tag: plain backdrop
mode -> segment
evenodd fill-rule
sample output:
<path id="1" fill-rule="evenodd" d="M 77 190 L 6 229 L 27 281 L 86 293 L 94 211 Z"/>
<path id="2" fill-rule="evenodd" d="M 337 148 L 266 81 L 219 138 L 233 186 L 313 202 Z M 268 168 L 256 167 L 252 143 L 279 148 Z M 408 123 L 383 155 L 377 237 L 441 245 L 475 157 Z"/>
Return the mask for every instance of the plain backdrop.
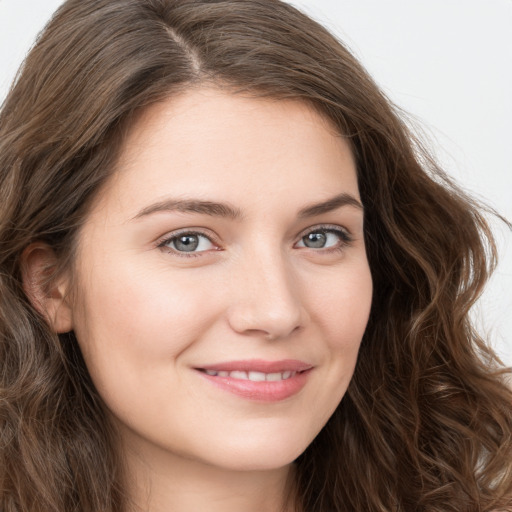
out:
<path id="1" fill-rule="evenodd" d="M 444 167 L 466 190 L 483 199 L 512 221 L 512 0 L 330 0 L 289 0 L 330 29 L 353 51 L 391 100 L 411 114 L 427 137 L 430 147 Z M 61 0 L 0 0 L 0 101 L 4 98 L 20 64 L 35 38 L 55 9 L 61 4 Z M 500 223 L 493 221 L 500 249 L 501 262 L 486 292 L 473 313 L 478 324 L 508 365 L 512 365 L 512 233 Z"/>

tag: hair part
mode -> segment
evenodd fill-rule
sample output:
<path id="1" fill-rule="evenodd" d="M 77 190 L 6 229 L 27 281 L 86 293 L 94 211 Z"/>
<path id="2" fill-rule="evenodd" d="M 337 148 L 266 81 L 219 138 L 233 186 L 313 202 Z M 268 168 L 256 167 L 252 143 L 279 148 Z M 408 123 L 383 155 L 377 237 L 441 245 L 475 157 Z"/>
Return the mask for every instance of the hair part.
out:
<path id="1" fill-rule="evenodd" d="M 296 463 L 298 507 L 305 511 L 490 511 L 508 507 L 512 499 L 512 396 L 497 358 L 472 327 L 467 315 L 495 264 L 496 250 L 481 207 L 458 190 L 434 163 L 356 59 L 322 27 L 291 6 L 277 0 L 67 0 L 56 13 L 28 56 L 0 114 L 0 391 L 0 508 L 6 512 L 125 511 L 124 478 L 116 434 L 87 372 L 73 333 L 56 335 L 24 294 L 20 261 L 22 251 L 36 240 L 48 243 L 58 256 L 53 278 L 72 266 L 79 233 L 92 203 L 113 172 L 127 132 L 145 107 L 196 87 L 211 84 L 233 93 L 308 102 L 349 140 L 356 160 L 360 192 L 365 209 L 365 240 L 374 286 L 372 310 L 350 388 L 329 422 Z"/>

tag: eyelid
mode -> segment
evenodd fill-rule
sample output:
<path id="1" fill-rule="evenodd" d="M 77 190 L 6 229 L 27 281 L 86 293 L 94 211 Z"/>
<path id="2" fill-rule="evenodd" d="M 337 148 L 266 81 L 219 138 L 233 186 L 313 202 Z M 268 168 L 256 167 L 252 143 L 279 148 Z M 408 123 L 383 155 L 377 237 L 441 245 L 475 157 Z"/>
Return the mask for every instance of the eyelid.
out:
<path id="1" fill-rule="evenodd" d="M 342 226 L 333 224 L 320 224 L 313 226 L 309 227 L 300 233 L 296 242 L 295 245 L 299 243 L 307 234 L 313 233 L 317 231 L 330 233 L 334 233 L 340 236 L 341 242 L 341 247 L 344 247 L 351 244 L 354 240 L 351 232 L 346 228 Z M 328 248 L 312 249 L 318 251 L 327 251 L 330 249 L 339 249 L 340 247 L 333 248 Z"/>
<path id="2" fill-rule="evenodd" d="M 220 244 L 218 243 L 217 238 L 212 232 L 198 228 L 184 228 L 172 231 L 161 237 L 155 242 L 156 247 L 178 256 L 179 257 L 190 257 L 199 256 L 212 250 L 221 250 Z M 203 237 L 209 240 L 215 248 L 207 250 L 186 252 L 184 251 L 178 251 L 166 245 L 183 235 L 194 235 Z"/>
<path id="3" fill-rule="evenodd" d="M 201 228 L 195 228 L 183 228 L 173 231 L 159 238 L 155 243 L 156 247 L 169 252 L 180 257 L 190 257 L 199 256 L 214 250 L 222 250 L 217 236 L 208 230 Z M 307 227 L 299 234 L 294 246 L 296 246 L 306 235 L 316 231 L 320 231 L 337 234 L 340 238 L 340 245 L 336 247 L 313 249 L 311 250 L 327 252 L 330 250 L 338 250 L 345 247 L 353 242 L 353 238 L 350 230 L 342 226 L 333 224 L 321 224 Z M 182 235 L 188 235 L 202 236 L 206 238 L 215 246 L 214 249 L 209 250 L 185 252 L 176 250 L 165 245 L 168 244 Z M 309 248 L 304 246 L 308 250 Z"/>

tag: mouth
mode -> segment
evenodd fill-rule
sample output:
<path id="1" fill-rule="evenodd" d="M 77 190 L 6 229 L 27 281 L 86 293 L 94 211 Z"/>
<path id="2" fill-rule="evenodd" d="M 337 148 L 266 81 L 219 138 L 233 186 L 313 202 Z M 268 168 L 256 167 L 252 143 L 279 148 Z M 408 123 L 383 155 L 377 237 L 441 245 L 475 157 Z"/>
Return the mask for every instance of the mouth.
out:
<path id="1" fill-rule="evenodd" d="M 291 371 L 277 372 L 267 373 L 255 371 L 243 371 L 237 370 L 229 372 L 227 371 L 220 371 L 199 369 L 199 371 L 204 371 L 207 375 L 215 377 L 224 377 L 242 380 L 248 380 L 254 382 L 275 382 L 289 379 L 294 377 L 297 373 L 301 373 L 303 372 Z"/>
<path id="2" fill-rule="evenodd" d="M 306 383 L 309 375 L 313 369 L 313 366 L 304 362 L 295 360 L 285 360 L 272 362 L 259 360 L 251 360 L 249 361 L 235 361 L 195 368 L 205 379 L 218 388 L 246 399 L 264 402 L 271 402 L 280 401 L 299 393 Z"/>

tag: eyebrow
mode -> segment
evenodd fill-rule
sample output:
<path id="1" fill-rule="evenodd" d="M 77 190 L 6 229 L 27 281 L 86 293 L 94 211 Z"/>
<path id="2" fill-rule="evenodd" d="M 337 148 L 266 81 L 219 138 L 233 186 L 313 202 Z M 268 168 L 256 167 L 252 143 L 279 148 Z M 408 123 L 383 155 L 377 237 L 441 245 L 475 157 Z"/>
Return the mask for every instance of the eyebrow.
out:
<path id="1" fill-rule="evenodd" d="M 235 207 L 225 203 L 195 199 L 166 199 L 143 208 L 132 220 L 136 220 L 157 212 L 176 212 L 206 214 L 211 216 L 229 218 L 235 220 L 239 220 L 243 218 L 243 214 L 241 210 Z M 360 201 L 350 194 L 342 193 L 325 201 L 307 206 L 301 209 L 298 213 L 298 218 L 308 218 L 324 214 L 345 206 L 352 206 L 363 211 L 363 207 Z"/>
<path id="2" fill-rule="evenodd" d="M 345 206 L 352 206 L 363 211 L 363 204 L 355 197 L 347 193 L 342 193 L 334 197 L 325 201 L 308 206 L 300 210 L 298 214 L 298 218 L 308 218 L 324 214 Z"/>
<path id="3" fill-rule="evenodd" d="M 159 212 L 174 212 L 195 213 L 228 218 L 235 220 L 242 219 L 242 211 L 225 203 L 192 199 L 187 200 L 171 199 L 167 199 L 144 208 L 132 219 L 134 220 Z"/>

